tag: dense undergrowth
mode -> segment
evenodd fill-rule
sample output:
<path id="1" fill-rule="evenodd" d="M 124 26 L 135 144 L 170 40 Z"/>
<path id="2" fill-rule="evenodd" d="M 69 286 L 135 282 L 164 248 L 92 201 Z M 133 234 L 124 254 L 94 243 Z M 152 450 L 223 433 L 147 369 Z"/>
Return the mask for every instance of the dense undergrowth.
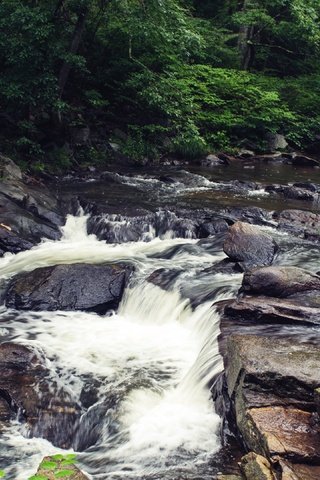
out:
<path id="1" fill-rule="evenodd" d="M 320 45 L 320 0 L 227 0 L 41 0 L 1 0 L 0 9 L 0 149 L 36 171 L 47 167 L 65 169 L 76 163 L 103 163 L 113 155 L 114 150 L 139 162 L 145 158 L 154 159 L 169 154 L 192 158 L 213 150 L 232 151 L 240 146 L 266 151 L 268 133 L 282 133 L 294 148 L 311 148 L 317 145 L 320 123 L 320 71 L 317 59 Z"/>

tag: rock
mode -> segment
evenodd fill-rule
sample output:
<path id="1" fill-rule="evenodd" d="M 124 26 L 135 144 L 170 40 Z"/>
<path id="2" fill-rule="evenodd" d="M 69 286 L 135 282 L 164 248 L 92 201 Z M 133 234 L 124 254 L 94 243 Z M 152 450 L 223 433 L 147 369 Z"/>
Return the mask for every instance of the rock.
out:
<path id="1" fill-rule="evenodd" d="M 45 457 L 38 468 L 37 475 L 42 478 L 46 478 L 48 480 L 55 480 L 58 478 L 63 478 L 66 480 L 90 480 L 85 474 L 80 471 L 78 467 L 74 464 L 76 461 L 76 459 L 72 461 L 73 455 L 64 455 L 58 454 L 51 456 Z"/>
<path id="2" fill-rule="evenodd" d="M 236 262 L 233 262 L 230 258 L 226 258 L 222 260 L 203 270 L 201 273 L 210 273 L 217 274 L 215 273 L 232 274 L 240 273 L 244 272 L 240 265 Z"/>
<path id="3" fill-rule="evenodd" d="M 201 165 L 205 167 L 212 167 L 224 165 L 228 165 L 229 163 L 227 159 L 225 157 L 223 158 L 217 156 L 212 154 L 209 154 L 206 158 L 201 160 Z"/>
<path id="4" fill-rule="evenodd" d="M 274 336 L 244 335 L 237 334 L 229 336 L 226 357 L 228 361 L 226 372 L 226 377 L 228 393 L 232 403 L 237 426 L 243 438 L 245 445 L 251 450 L 268 458 L 279 456 L 290 458 L 295 462 L 320 462 L 320 456 L 319 450 L 320 444 L 319 425 L 315 420 L 315 411 L 314 390 L 319 384 L 320 348 L 315 345 Z"/>
<path id="5" fill-rule="evenodd" d="M 320 166 L 320 165 L 319 161 L 310 157 L 304 156 L 305 155 L 294 154 L 291 161 L 294 166 L 311 167 L 313 167 Z"/>
<path id="6" fill-rule="evenodd" d="M 311 413 L 291 407 L 271 406 L 273 407 L 252 408 L 246 411 L 246 419 L 243 423 L 242 433 L 249 448 L 268 457 L 279 456 L 289 457 L 296 462 L 320 462 L 320 456 L 319 450 L 320 446 L 320 432 Z"/>
<path id="7" fill-rule="evenodd" d="M 171 269 L 159 268 L 153 272 L 148 276 L 147 281 L 159 287 L 164 290 L 170 290 L 177 278 L 183 271 L 184 270 L 178 269 Z"/>
<path id="8" fill-rule="evenodd" d="M 311 202 L 315 201 L 318 197 L 318 193 L 314 193 L 309 189 L 301 188 L 296 186 L 278 185 L 273 184 L 265 186 L 265 191 L 269 193 L 275 193 L 281 195 L 285 198 L 291 199 Z"/>
<path id="9" fill-rule="evenodd" d="M 241 158 L 248 159 L 246 158 L 251 158 L 255 156 L 255 153 L 253 151 L 245 149 L 241 149 L 238 153 L 238 156 Z"/>
<path id="10" fill-rule="evenodd" d="M 0 155 L 0 178 L 2 181 L 15 180 L 22 180 L 22 174 L 21 170 L 10 158 Z"/>
<path id="11" fill-rule="evenodd" d="M 216 219 L 218 220 L 209 221 L 203 222 L 205 223 L 200 224 L 198 232 L 198 238 L 206 238 L 210 236 L 213 236 L 219 233 L 222 233 L 227 231 L 229 227 L 228 223 L 225 220 L 221 219 Z"/>
<path id="12" fill-rule="evenodd" d="M 73 126 L 75 127 L 71 127 L 70 131 L 71 139 L 72 143 L 80 146 L 88 144 L 90 137 L 90 128 L 87 126 Z"/>
<path id="13" fill-rule="evenodd" d="M 320 290 L 320 276 L 306 270 L 297 267 L 275 266 L 259 268 L 252 271 L 245 273 L 242 284 L 241 291 L 250 294 L 262 294 L 267 296 L 283 298 L 302 292 Z"/>
<path id="14" fill-rule="evenodd" d="M 260 225 L 275 226 L 275 222 L 273 221 L 272 214 L 266 210 L 262 209 L 258 207 L 230 207 L 220 211 L 227 222 L 232 223 L 236 221 L 241 221 L 246 222 L 250 224 Z"/>
<path id="15" fill-rule="evenodd" d="M 320 190 L 320 185 L 318 184 L 313 183 L 309 182 L 296 182 L 298 183 L 294 183 L 293 186 L 296 187 L 311 191 L 312 192 L 319 192 Z"/>
<path id="16" fill-rule="evenodd" d="M 241 459 L 241 470 L 245 476 L 246 480 L 275 480 L 276 478 L 272 471 L 270 463 L 266 458 L 253 452 L 250 452 Z"/>
<path id="17" fill-rule="evenodd" d="M 314 393 L 315 397 L 315 401 L 317 409 L 318 414 L 320 415 L 320 387 L 314 390 L 316 391 Z"/>
<path id="18" fill-rule="evenodd" d="M 75 265 L 58 265 L 51 267 L 39 268 L 31 272 L 21 274 L 14 278 L 9 285 L 5 299 L 6 307 L 21 310 L 46 311 L 61 310 L 76 310 L 93 311 L 104 315 L 109 310 L 117 308 L 121 299 L 127 281 L 132 270 L 128 265 L 119 264 L 101 265 L 73 264 Z"/>
<path id="19" fill-rule="evenodd" d="M 288 144 L 284 136 L 280 134 L 272 133 L 271 132 L 266 135 L 266 137 L 268 144 L 268 150 L 271 152 L 275 152 L 279 150 L 283 150 L 287 148 Z"/>
<path id="20" fill-rule="evenodd" d="M 278 221 L 278 228 L 282 230 L 288 231 L 295 234 L 303 235 L 306 230 L 310 230 L 317 229 L 320 222 L 320 214 L 315 213 L 301 210 L 284 210 L 279 214 L 275 214 L 275 217 Z"/>
<path id="21" fill-rule="evenodd" d="M 282 472 L 281 480 L 316 480 L 320 478 L 320 466 L 316 466 L 303 464 L 294 464 L 288 461 L 281 459 L 280 458 L 279 462 Z"/>
<path id="22" fill-rule="evenodd" d="M 0 344 L 0 424 L 6 423 L 10 419 L 16 419 L 27 424 L 30 436 L 45 438 L 58 447 L 70 448 L 74 430 L 81 413 L 79 407 L 73 402 L 68 393 L 61 389 L 60 383 L 55 382 L 52 376 L 52 371 L 48 369 L 44 355 L 33 347 L 8 342 Z"/>
<path id="23" fill-rule="evenodd" d="M 258 228 L 246 223 L 241 222 L 237 222 L 229 228 L 223 247 L 224 252 L 234 261 L 241 263 L 245 270 L 260 266 L 270 265 L 272 263 L 277 247 L 276 243 L 268 234 L 261 232 Z"/>
<path id="24" fill-rule="evenodd" d="M 246 296 L 228 303 L 224 308 L 224 312 L 228 317 L 240 320 L 246 320 L 253 324 L 259 323 L 284 324 L 320 325 L 320 309 L 301 305 L 297 300 L 287 299 L 281 299 L 259 295 L 254 297 Z"/>
<path id="25" fill-rule="evenodd" d="M 217 476 L 217 480 L 244 480 L 242 476 L 238 475 L 224 475 L 222 474 Z"/>
<path id="26" fill-rule="evenodd" d="M 21 238 L 13 233 L 12 231 L 8 230 L 4 224 L 0 224 L 0 250 L 3 254 L 7 252 L 14 253 L 19 253 L 19 252 L 31 249 L 35 245 L 28 241 Z M 1 252 L 0 255 L 1 257 Z"/>

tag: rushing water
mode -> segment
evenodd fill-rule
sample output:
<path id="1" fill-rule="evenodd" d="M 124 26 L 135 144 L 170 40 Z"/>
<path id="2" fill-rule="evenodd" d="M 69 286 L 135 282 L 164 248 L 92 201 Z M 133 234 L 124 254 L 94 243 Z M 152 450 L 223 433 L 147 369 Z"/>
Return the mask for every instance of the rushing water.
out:
<path id="1" fill-rule="evenodd" d="M 215 412 L 209 389 L 212 381 L 223 368 L 218 349 L 219 319 L 213 303 L 219 300 L 234 297 L 241 283 L 242 275 L 215 273 L 207 269 L 224 258 L 219 237 L 198 241 L 191 224 L 167 209 L 149 212 L 143 217 L 134 218 L 120 214 L 128 210 L 127 199 L 120 188 L 125 187 L 140 208 L 144 207 L 146 199 L 158 208 L 164 201 L 173 203 L 176 196 L 196 204 L 210 198 L 210 204 L 217 201 L 220 184 L 203 176 L 184 171 L 176 174 L 175 182 L 164 182 L 152 175 L 125 176 L 114 173 L 107 174 L 117 185 L 109 189 L 102 183 L 85 183 L 82 193 L 90 200 L 90 192 L 102 202 L 107 202 L 110 213 L 101 215 L 95 221 L 108 243 L 87 232 L 88 215 L 68 216 L 59 241 L 45 240 L 31 250 L 14 255 L 6 254 L 0 261 L 1 281 L 6 282 L 17 273 L 55 264 L 126 262 L 133 264 L 136 269 L 117 312 L 107 316 L 81 312 L 17 312 L 3 308 L 0 313 L 0 335 L 3 341 L 11 340 L 32 346 L 45 354 L 52 381 L 52 397 L 59 396 L 59 389 L 63 388 L 82 411 L 81 419 L 74 431 L 72 446 L 77 453 L 80 467 L 93 479 L 147 478 L 153 480 L 167 478 L 212 478 L 211 460 L 220 453 L 221 443 L 219 434 L 220 420 Z M 30 438 L 26 426 L 16 421 L 0 437 L 0 466 L 6 470 L 6 479 L 25 480 L 35 472 L 42 457 L 60 451 L 41 437 L 41 427 L 38 431 L 39 438 Z M 276 263 L 302 265 L 315 271 L 320 249 L 287 239 L 283 242 L 284 235 L 269 229 L 273 236 L 278 236 L 282 244 Z M 246 204 L 259 201 L 265 197 L 264 189 L 250 191 L 244 200 Z M 162 268 L 162 288 L 147 281 L 150 274 Z M 120 197 L 120 206 L 115 207 Z"/>
<path id="2" fill-rule="evenodd" d="M 181 287 L 192 280 L 192 276 L 221 259 L 225 255 L 195 241 L 178 238 L 116 245 L 98 241 L 94 235 L 86 235 L 86 216 L 75 217 L 69 216 L 60 241 L 45 241 L 31 250 L 15 255 L 6 255 L 0 262 L 2 278 L 6 279 L 19 272 L 59 263 L 129 261 L 136 266 L 136 275 L 126 291 L 117 313 L 110 316 L 101 316 L 80 312 L 2 312 L 4 338 L 32 345 L 45 352 L 52 374 L 72 395 L 75 401 L 80 402 L 81 391 L 96 388 L 97 399 L 83 415 L 81 421 L 83 426 L 74 439 L 74 449 L 84 450 L 79 456 L 81 467 L 95 479 L 129 475 L 140 476 L 156 473 L 177 465 L 184 466 L 208 461 L 209 457 L 219 450 L 220 442 L 218 433 L 220 421 L 214 410 L 208 387 L 212 379 L 222 368 L 216 340 L 219 332 L 218 317 L 210 299 L 193 310 L 188 299 L 180 295 Z M 16 422 L 3 436 L 1 442 L 2 461 L 7 470 L 7 478 L 23 480 L 33 473 L 42 456 L 58 450 L 44 440 L 25 438 L 25 427 Z M 181 273 L 176 282 L 176 288 L 166 291 L 146 281 L 147 276 L 159 267 L 178 269 Z M 94 445 L 84 445 L 92 427 L 87 419 L 99 414 L 100 432 Z M 239 274 L 232 281 L 217 274 L 217 285 L 228 283 L 224 296 L 232 296 L 240 281 Z M 109 408 L 107 404 L 109 397 L 116 395 L 120 400 Z M 203 279 L 203 288 L 208 287 Z M 198 280 L 197 289 L 201 291 Z"/>

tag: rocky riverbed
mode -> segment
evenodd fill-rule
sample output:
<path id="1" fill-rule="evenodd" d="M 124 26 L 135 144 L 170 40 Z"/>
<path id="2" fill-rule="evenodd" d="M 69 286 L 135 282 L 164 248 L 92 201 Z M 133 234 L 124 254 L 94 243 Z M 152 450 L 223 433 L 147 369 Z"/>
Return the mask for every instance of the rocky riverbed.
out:
<path id="1" fill-rule="evenodd" d="M 172 164 L 125 171 L 114 167 L 105 172 L 89 172 L 48 181 L 24 176 L 11 160 L 1 157 L 0 212 L 1 334 L 0 355 L 0 464 L 9 479 L 25 480 L 35 473 L 42 456 L 76 450 L 80 471 L 72 466 L 74 478 L 101 478 L 189 479 L 306 480 L 318 478 L 320 471 L 319 393 L 320 381 L 320 281 L 319 272 L 320 238 L 320 175 L 317 161 L 300 155 L 277 155 L 254 158 L 209 158 L 200 165 Z"/>

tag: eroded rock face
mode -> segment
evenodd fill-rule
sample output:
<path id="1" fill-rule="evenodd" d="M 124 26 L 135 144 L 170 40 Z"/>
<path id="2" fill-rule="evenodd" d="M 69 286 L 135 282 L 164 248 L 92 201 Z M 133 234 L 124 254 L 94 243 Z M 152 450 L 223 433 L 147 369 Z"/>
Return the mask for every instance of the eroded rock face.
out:
<path id="1" fill-rule="evenodd" d="M 21 310 L 46 311 L 63 310 L 76 310 L 93 311 L 103 314 L 109 310 L 117 308 L 121 299 L 127 281 L 132 271 L 132 267 L 122 264 L 100 265 L 76 264 L 72 265 L 59 265 L 51 267 L 39 268 L 31 272 L 20 274 L 12 280 L 6 293 L 5 302 L 7 307 Z"/>
<path id="2" fill-rule="evenodd" d="M 64 390 L 59 387 L 48 368 L 43 353 L 30 346 L 26 346 L 10 342 L 0 343 L 0 425 L 7 425 L 9 420 L 16 419 L 27 424 L 30 436 L 42 437 L 48 439 L 56 446 L 70 448 L 74 430 L 81 413 L 79 407 Z"/>
<path id="3" fill-rule="evenodd" d="M 266 458 L 260 455 L 255 454 L 254 452 L 250 452 L 241 459 L 241 469 L 245 476 L 246 480 L 275 480 L 275 477 L 272 471 L 270 463 Z"/>
<path id="4" fill-rule="evenodd" d="M 242 284 L 241 291 L 250 294 L 261 294 L 273 297 L 283 298 L 303 292 L 318 290 L 320 290 L 320 276 L 306 270 L 297 267 L 275 266 L 259 268 L 249 272 L 245 273 Z"/>
<path id="5" fill-rule="evenodd" d="M 261 231 L 255 226 L 242 222 L 237 222 L 229 228 L 223 247 L 224 252 L 234 261 L 239 262 L 247 270 L 259 266 L 271 265 L 277 248 L 275 241 L 267 234 Z"/>
<path id="6" fill-rule="evenodd" d="M 296 463 L 306 463 L 320 464 L 320 429 L 314 392 L 319 385 L 320 347 L 309 343 L 300 343 L 280 337 L 238 334 L 229 336 L 226 356 L 228 360 L 226 372 L 226 379 L 229 397 L 232 403 L 236 424 L 247 448 L 270 459 L 277 458 L 291 459 Z"/>

